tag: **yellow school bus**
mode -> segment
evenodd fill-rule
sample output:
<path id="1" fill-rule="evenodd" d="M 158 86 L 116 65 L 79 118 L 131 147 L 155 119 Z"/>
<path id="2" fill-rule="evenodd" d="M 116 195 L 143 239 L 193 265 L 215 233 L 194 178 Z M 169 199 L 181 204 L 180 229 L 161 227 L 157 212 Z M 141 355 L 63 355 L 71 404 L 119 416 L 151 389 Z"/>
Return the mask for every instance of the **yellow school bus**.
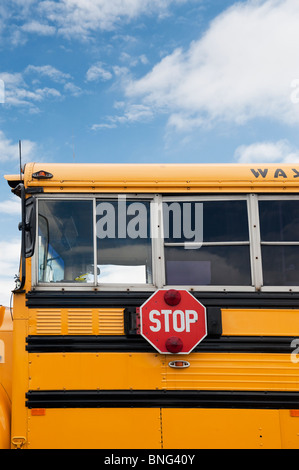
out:
<path id="1" fill-rule="evenodd" d="M 12 377 L 12 335 L 13 331 L 12 322 L 12 317 L 10 309 L 1 305 L 0 308 L 0 449 L 5 449 L 10 448 L 10 436 L 11 414 Z"/>
<path id="2" fill-rule="evenodd" d="M 299 253 L 299 165 L 112 164 L 63 164 L 27 163 L 21 175 L 5 176 L 22 205 L 21 236 L 22 242 L 19 280 L 13 293 L 12 403 L 10 444 L 11 448 L 184 449 L 237 448 L 299 448 Z M 158 291 L 175 297 L 186 291 L 204 307 L 206 331 L 187 353 L 180 353 L 181 332 L 186 319 L 176 309 L 176 325 L 173 310 L 151 310 L 152 327 L 156 340 L 148 341 L 141 307 Z M 176 332 L 176 344 L 165 351 L 157 348 L 161 328 L 168 332 L 170 317 Z M 189 313 L 189 329 L 195 325 L 192 309 Z"/>

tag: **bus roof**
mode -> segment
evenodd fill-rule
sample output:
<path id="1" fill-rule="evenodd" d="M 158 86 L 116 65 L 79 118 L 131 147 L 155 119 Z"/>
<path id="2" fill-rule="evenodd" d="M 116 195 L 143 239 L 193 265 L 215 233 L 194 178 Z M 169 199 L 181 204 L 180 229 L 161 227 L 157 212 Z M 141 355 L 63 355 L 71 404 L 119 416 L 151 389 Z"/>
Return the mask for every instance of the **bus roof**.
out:
<path id="1" fill-rule="evenodd" d="M 299 165 L 259 164 L 124 164 L 57 163 L 27 163 L 22 178 L 26 188 L 35 188 L 42 187 L 44 192 L 59 193 L 86 192 L 91 193 L 96 192 L 125 193 L 149 193 L 162 192 L 166 193 L 185 192 L 298 192 L 299 172 Z M 11 187 L 15 187 L 20 181 L 20 175 L 5 175 L 7 180 Z"/>

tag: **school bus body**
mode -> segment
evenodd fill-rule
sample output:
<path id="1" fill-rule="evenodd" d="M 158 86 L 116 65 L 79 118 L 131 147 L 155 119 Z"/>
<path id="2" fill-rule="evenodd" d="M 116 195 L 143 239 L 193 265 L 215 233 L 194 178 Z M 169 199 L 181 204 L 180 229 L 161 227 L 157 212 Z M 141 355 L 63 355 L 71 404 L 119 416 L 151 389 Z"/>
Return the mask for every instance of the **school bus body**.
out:
<path id="1" fill-rule="evenodd" d="M 135 317 L 137 309 L 158 288 L 170 288 L 162 285 L 116 288 L 97 285 L 88 289 L 81 285 L 40 285 L 36 280 L 36 261 L 34 255 L 21 258 L 24 265 L 23 286 L 13 294 L 13 366 L 11 428 L 11 448 L 193 449 L 212 448 L 299 448 L 299 367 L 292 353 L 299 344 L 299 290 L 297 285 L 278 287 L 253 286 L 215 289 L 211 286 L 192 289 L 192 293 L 208 308 L 208 336 L 189 355 L 160 354 L 128 324 Z M 15 175 L 5 177 L 15 192 L 18 184 L 24 183 L 25 198 L 71 199 L 80 196 L 91 198 L 108 195 L 157 195 L 176 197 L 249 195 L 288 196 L 297 197 L 299 168 L 293 165 L 274 166 L 270 165 L 132 165 L 79 164 L 75 165 L 31 163 L 26 165 L 22 181 Z M 168 367 L 177 358 L 190 364 L 184 369 Z M 37 175 L 41 170 L 52 175 L 49 179 Z"/>
<path id="2" fill-rule="evenodd" d="M 10 448 L 10 436 L 11 414 L 12 379 L 12 321 L 10 311 L 10 309 L 0 305 L 0 418 L 0 449 L 6 449 Z"/>

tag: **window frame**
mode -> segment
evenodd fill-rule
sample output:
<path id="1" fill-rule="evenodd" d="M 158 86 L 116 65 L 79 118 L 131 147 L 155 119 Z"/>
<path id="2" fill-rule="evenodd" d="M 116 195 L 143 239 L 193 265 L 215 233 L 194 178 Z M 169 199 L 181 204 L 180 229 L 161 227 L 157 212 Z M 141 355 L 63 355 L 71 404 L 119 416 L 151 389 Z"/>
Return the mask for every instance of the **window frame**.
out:
<path id="1" fill-rule="evenodd" d="M 248 222 L 248 241 L 224 242 L 203 242 L 202 246 L 249 246 L 250 266 L 250 270 L 251 284 L 249 285 L 201 285 L 170 285 L 164 284 L 163 288 L 170 288 L 183 289 L 193 291 L 212 291 L 224 292 L 229 291 L 255 291 L 254 280 L 257 276 L 254 274 L 255 268 L 254 257 L 252 248 L 253 242 L 251 232 L 251 224 L 250 195 L 246 194 L 224 195 L 195 195 L 166 196 L 162 196 L 162 202 L 200 202 L 223 201 L 237 201 L 241 200 L 246 201 Z M 183 246 L 183 243 L 168 243 L 164 244 L 164 236 L 162 239 L 164 253 L 164 246 Z M 164 261 L 164 280 L 166 277 L 166 265 Z M 162 233 L 164 234 L 164 229 Z"/>
<path id="2" fill-rule="evenodd" d="M 259 193 L 209 194 L 150 194 L 112 193 L 58 194 L 49 193 L 49 194 L 36 195 L 36 237 L 34 254 L 31 261 L 32 287 L 36 290 L 46 290 L 106 291 L 147 291 L 151 292 L 161 288 L 165 289 L 174 288 L 200 292 L 251 292 L 258 291 L 271 292 L 275 291 L 286 292 L 290 291 L 299 292 L 299 286 L 263 286 L 263 277 L 261 247 L 265 244 L 279 245 L 288 244 L 295 245 L 299 242 L 261 242 L 259 214 L 259 200 L 299 200 L 299 195 L 291 194 L 263 194 Z M 101 199 L 116 199 L 121 195 L 125 196 L 127 200 L 150 200 L 151 241 L 152 257 L 152 284 L 111 284 L 97 283 L 97 276 L 94 282 L 83 285 L 77 282 L 59 283 L 43 283 L 38 281 L 38 222 L 39 200 L 93 200 L 93 228 L 94 264 L 96 270 L 96 241 L 96 200 Z M 227 200 L 245 200 L 247 204 L 247 211 L 249 235 L 249 242 L 227 242 L 228 245 L 248 244 L 250 253 L 251 285 L 244 286 L 226 285 L 191 285 L 175 286 L 166 284 L 166 270 L 164 250 L 163 202 L 188 202 L 223 201 Z M 206 242 L 206 244 L 223 246 L 225 242 Z"/>
<path id="3" fill-rule="evenodd" d="M 130 283 L 120 283 L 116 284 L 108 283 L 97 283 L 97 247 L 96 224 L 96 206 L 97 200 L 101 199 L 105 200 L 109 199 L 114 200 L 118 198 L 121 194 L 104 194 L 106 193 L 94 194 L 87 193 L 82 195 L 70 194 L 62 196 L 62 195 L 45 194 L 37 197 L 36 224 L 36 241 L 34 253 L 32 260 L 32 285 L 35 289 L 60 290 L 77 290 L 108 291 L 125 290 L 144 291 L 148 290 L 151 291 L 155 290 L 154 265 L 156 264 L 154 260 L 154 254 L 157 250 L 153 248 L 155 239 L 151 237 L 152 266 L 153 274 L 153 283 L 133 285 Z M 94 282 L 90 283 L 70 282 L 56 282 L 52 284 L 51 283 L 39 282 L 38 269 L 38 226 L 39 204 L 40 200 L 59 200 L 68 201 L 73 200 L 78 201 L 87 200 L 91 200 L 93 205 L 93 223 L 94 277 Z M 127 200 L 141 200 L 143 199 L 152 202 L 154 198 L 153 195 L 125 194 Z M 151 232 L 153 229 L 151 220 L 151 222 Z M 153 207 L 151 203 L 149 207 Z"/>
<path id="4" fill-rule="evenodd" d="M 283 194 L 285 195 L 277 194 L 273 195 L 267 194 L 257 194 L 257 216 L 259 220 L 259 209 L 258 205 L 259 201 L 276 201 L 280 200 L 284 201 L 289 200 L 297 200 L 299 203 L 299 195 L 291 194 Z M 262 246 L 299 246 L 299 241 L 297 242 L 293 241 L 289 242 L 279 241 L 261 241 L 261 233 L 259 228 L 259 242 L 260 248 L 261 266 L 262 264 Z M 279 289 L 279 291 L 286 292 L 299 292 L 299 286 L 289 285 L 274 285 L 264 286 L 262 282 L 261 291 L 266 292 L 272 292 Z M 261 267 L 263 277 L 262 265 Z"/>

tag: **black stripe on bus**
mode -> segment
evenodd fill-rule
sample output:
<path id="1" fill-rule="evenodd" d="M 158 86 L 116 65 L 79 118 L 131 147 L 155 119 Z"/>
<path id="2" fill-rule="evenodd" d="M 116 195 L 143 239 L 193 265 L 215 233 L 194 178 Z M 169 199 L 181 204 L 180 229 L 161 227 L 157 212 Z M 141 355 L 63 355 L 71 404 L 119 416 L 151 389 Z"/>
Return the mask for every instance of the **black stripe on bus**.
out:
<path id="1" fill-rule="evenodd" d="M 125 291 L 127 292 L 115 291 L 110 292 L 96 291 L 39 291 L 34 290 L 26 293 L 26 306 L 30 308 L 101 308 L 128 308 L 139 307 L 151 296 L 153 292 Z M 196 297 L 201 303 L 207 307 L 246 308 L 250 307 L 261 308 L 299 308 L 299 292 L 201 292 L 191 291 L 192 295 Z"/>
<path id="2" fill-rule="evenodd" d="M 157 351 L 141 336 L 105 336 L 83 335 L 85 336 L 65 335 L 31 335 L 26 338 L 26 350 L 31 353 L 51 353 L 76 352 L 80 353 L 89 352 L 116 352 L 120 353 L 133 352 L 137 353 L 142 352 L 146 353 Z M 296 338 L 292 337 L 242 336 L 222 336 L 219 338 L 205 338 L 192 352 L 215 352 L 219 353 L 223 352 L 264 353 L 291 353 L 293 349 L 291 343 Z"/>
<path id="3" fill-rule="evenodd" d="M 286 392 L 278 391 L 274 392 L 254 391 L 230 391 L 166 390 L 66 390 L 34 391 L 30 390 L 26 395 L 27 400 L 25 405 L 29 408 L 200 408 L 277 409 L 299 409 L 299 392 Z"/>

